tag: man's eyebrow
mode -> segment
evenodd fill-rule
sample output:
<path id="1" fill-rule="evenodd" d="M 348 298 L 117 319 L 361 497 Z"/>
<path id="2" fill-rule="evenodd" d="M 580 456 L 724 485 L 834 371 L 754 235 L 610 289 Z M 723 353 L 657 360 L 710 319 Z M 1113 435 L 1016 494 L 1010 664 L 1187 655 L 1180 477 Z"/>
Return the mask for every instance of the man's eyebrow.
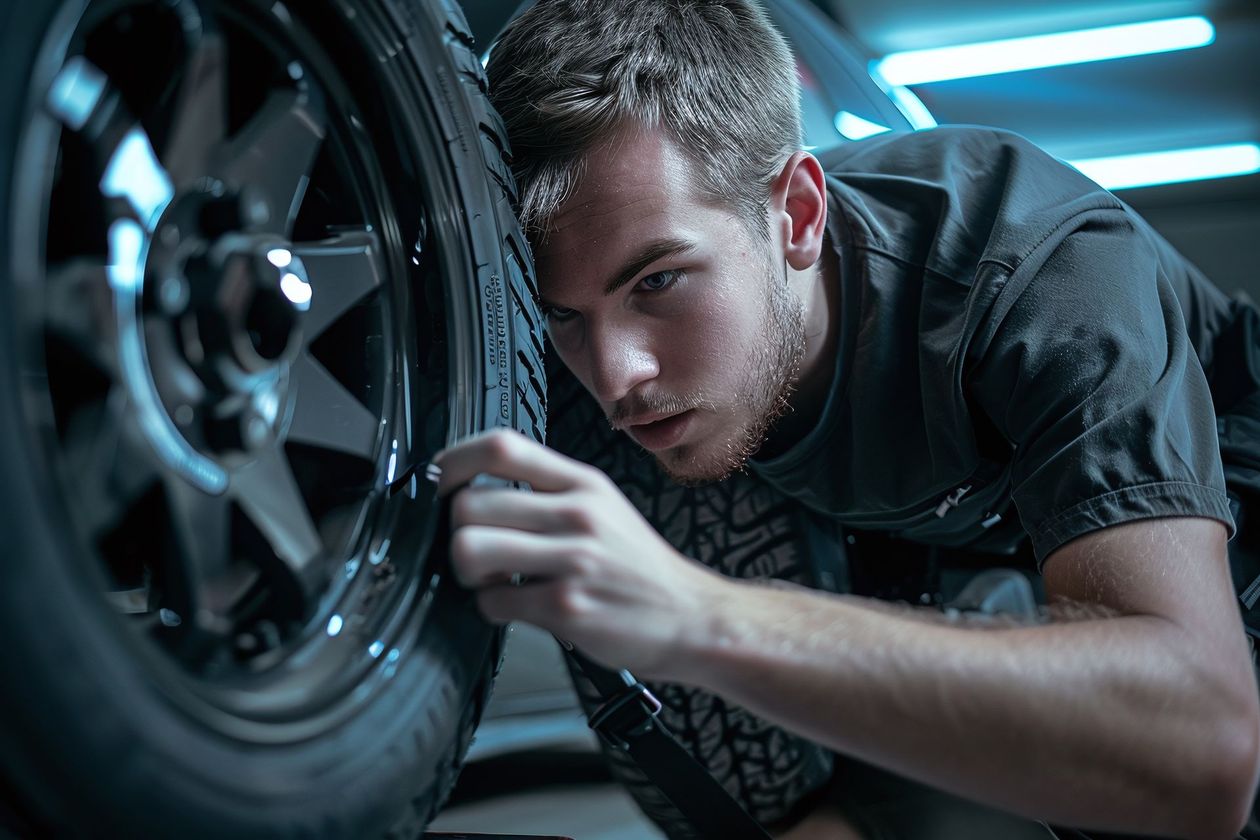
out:
<path id="1" fill-rule="evenodd" d="M 643 269 L 662 258 L 692 251 L 697 246 L 692 241 L 675 238 L 663 238 L 650 243 L 641 250 L 635 257 L 628 261 L 604 288 L 604 295 L 610 295 L 634 279 Z"/>

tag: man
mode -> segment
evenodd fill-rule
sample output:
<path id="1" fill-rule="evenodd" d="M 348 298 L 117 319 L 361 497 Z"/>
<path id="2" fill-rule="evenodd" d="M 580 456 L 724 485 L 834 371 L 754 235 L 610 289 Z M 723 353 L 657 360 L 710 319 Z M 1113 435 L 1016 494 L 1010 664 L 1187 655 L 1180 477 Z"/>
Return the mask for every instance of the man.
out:
<path id="1" fill-rule="evenodd" d="M 745 722 L 743 734 L 697 728 L 692 744 L 727 743 L 731 763 L 769 756 L 781 797 L 768 807 L 766 786 L 744 789 L 753 812 L 795 831 L 794 836 L 902 836 L 932 822 L 936 806 L 911 799 L 928 790 L 1035 820 L 1100 830 L 1210 838 L 1231 836 L 1244 821 L 1258 771 L 1260 712 L 1226 556 L 1234 524 L 1218 449 L 1212 399 L 1202 366 L 1255 312 L 1228 301 L 1118 200 L 1015 136 L 973 128 L 879 137 L 842 148 L 823 163 L 801 149 L 795 69 L 787 47 L 750 0 L 543 0 L 512 25 L 491 53 L 491 93 L 508 126 L 550 337 L 556 353 L 617 432 L 602 433 L 577 406 L 551 420 L 551 441 L 603 469 L 507 434 L 485 435 L 442 453 L 443 489 L 454 492 L 452 564 L 491 621 L 526 620 L 571 641 L 592 658 L 696 695 L 712 694 L 776 728 Z M 740 554 L 740 576 L 806 578 L 774 566 L 778 547 L 820 524 L 898 535 L 887 545 L 996 546 L 1026 533 L 1052 605 L 1043 624 L 977 628 L 863 598 L 735 579 L 708 569 Z M 751 554 L 741 547 L 737 512 L 698 521 L 691 503 L 727 489 L 799 512 L 800 529 L 778 523 Z M 533 493 L 466 485 L 480 472 L 531 485 Z M 918 828 L 897 821 L 923 804 Z M 852 573 L 882 560 L 860 552 Z M 821 744 L 835 765 L 800 745 Z"/>

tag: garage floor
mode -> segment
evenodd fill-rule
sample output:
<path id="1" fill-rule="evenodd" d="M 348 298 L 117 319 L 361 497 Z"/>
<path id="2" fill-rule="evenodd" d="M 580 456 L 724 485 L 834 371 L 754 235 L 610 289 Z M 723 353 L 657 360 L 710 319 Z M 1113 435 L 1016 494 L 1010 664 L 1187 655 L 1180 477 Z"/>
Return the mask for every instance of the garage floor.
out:
<path id="1" fill-rule="evenodd" d="M 606 782 L 593 785 L 549 786 L 538 790 L 506 794 L 472 803 L 448 807 L 430 827 L 430 831 L 488 832 L 566 836 L 578 840 L 663 840 L 664 836 L 641 815 L 631 798 L 613 783 Z"/>
<path id="2" fill-rule="evenodd" d="M 428 829 L 432 831 L 558 835 L 580 840 L 663 840 L 664 836 L 640 812 L 630 796 L 611 779 L 601 757 L 590 749 L 575 751 L 540 751 L 509 754 L 468 764 L 464 768 L 445 809 Z"/>

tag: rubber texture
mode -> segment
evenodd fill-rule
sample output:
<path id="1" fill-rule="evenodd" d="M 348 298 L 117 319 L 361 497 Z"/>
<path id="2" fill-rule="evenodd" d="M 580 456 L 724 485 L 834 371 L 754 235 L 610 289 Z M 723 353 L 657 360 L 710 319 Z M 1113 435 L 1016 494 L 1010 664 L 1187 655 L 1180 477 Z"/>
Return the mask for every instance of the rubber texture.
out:
<path id="1" fill-rule="evenodd" d="M 768 585 L 812 586 L 845 591 L 849 581 L 843 546 L 836 531 L 751 474 L 740 474 L 719 483 L 687 488 L 673 483 L 626 435 L 610 430 L 598 405 L 552 355 L 548 368 L 553 405 L 553 437 L 556 448 L 605 472 L 652 525 L 679 552 L 730 577 L 762 580 Z M 648 687 L 663 704 L 659 718 L 694 757 L 753 818 L 774 832 L 795 822 L 815 802 L 835 771 L 837 759 L 830 751 L 772 724 L 710 692 L 676 684 L 649 681 Z M 627 754 L 600 741 L 611 772 L 670 840 L 699 840 L 703 836 Z M 592 683 L 570 665 L 570 672 L 580 700 L 588 715 L 604 702 Z"/>
<path id="2" fill-rule="evenodd" d="M 365 712 L 322 737 L 267 747 L 230 740 L 181 713 L 158 688 L 135 656 L 133 632 L 106 607 L 88 562 L 64 525 L 68 515 L 23 401 L 19 360 L 30 355 L 17 345 L 14 302 L 25 279 L 17 274 L 18 156 L 51 71 L 37 62 L 56 16 L 77 13 L 83 2 L 4 4 L 0 17 L 8 72 L 0 81 L 0 461 L 7 479 L 0 506 L 0 530 L 6 542 L 0 580 L 0 825 L 20 835 L 326 838 L 417 836 L 439 809 L 454 782 L 501 661 L 502 631 L 483 622 L 467 594 L 445 583 L 432 603 L 421 638 Z M 414 81 L 415 108 L 440 125 L 449 170 L 444 175 L 460 197 L 451 221 L 466 263 L 475 323 L 466 325 L 479 338 L 481 392 L 468 397 L 475 428 L 510 427 L 542 441 L 546 408 L 541 322 L 534 300 L 532 257 L 513 213 L 515 194 L 504 127 L 484 97 L 486 84 L 463 13 L 452 0 L 304 0 L 294 12 L 330 15 L 349 33 L 373 27 L 397 44 L 372 72 Z"/>

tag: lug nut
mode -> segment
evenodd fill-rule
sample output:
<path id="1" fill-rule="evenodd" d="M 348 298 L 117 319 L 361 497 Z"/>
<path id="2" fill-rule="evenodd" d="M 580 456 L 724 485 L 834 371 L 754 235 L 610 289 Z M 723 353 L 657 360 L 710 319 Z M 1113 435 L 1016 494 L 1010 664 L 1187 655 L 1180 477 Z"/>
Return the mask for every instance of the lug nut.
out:
<path id="1" fill-rule="evenodd" d="M 269 206 L 265 201 L 260 198 L 249 198 L 245 198 L 244 216 L 250 227 L 260 227 L 267 224 L 270 220 L 271 215 Z"/>
<path id="2" fill-rule="evenodd" d="M 215 450 L 222 453 L 255 451 L 265 446 L 271 439 L 271 429 L 265 420 L 249 409 L 245 409 L 220 417 L 208 417 L 204 427 L 204 431 L 207 443 Z"/>
<path id="3" fill-rule="evenodd" d="M 248 375 L 259 373 L 280 362 L 294 358 L 300 348 L 299 315 L 294 303 L 286 298 L 282 289 L 283 270 L 267 259 L 266 251 L 234 250 L 223 256 L 189 261 L 187 271 L 192 281 L 191 306 L 197 311 L 198 335 L 207 356 L 224 356 Z"/>
<path id="4" fill-rule="evenodd" d="M 244 436 L 244 442 L 249 448 L 254 449 L 261 447 L 266 442 L 268 435 L 268 429 L 266 424 L 260 417 L 252 416 L 245 421 Z"/>
<path id="5" fill-rule="evenodd" d="M 158 290 L 159 304 L 161 309 L 166 315 L 175 316 L 183 313 L 190 302 L 191 292 L 190 286 L 185 278 L 178 276 L 167 276 L 161 282 Z"/>

